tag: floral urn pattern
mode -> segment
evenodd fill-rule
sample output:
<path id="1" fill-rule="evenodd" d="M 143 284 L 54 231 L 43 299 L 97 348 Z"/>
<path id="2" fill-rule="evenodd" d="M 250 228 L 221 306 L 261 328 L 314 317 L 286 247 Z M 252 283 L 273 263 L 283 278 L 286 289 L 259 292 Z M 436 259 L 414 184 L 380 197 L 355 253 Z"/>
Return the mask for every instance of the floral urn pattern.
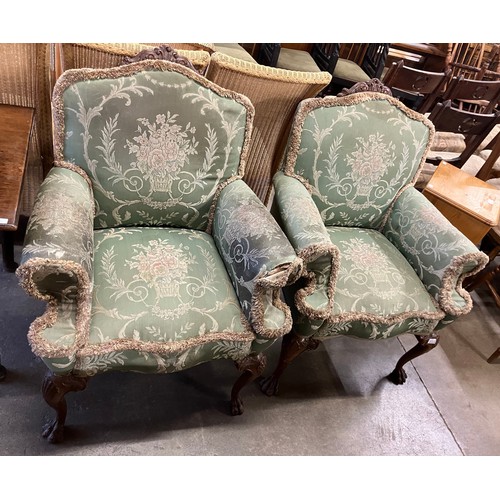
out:
<path id="1" fill-rule="evenodd" d="M 372 189 L 384 175 L 388 169 L 393 167 L 394 160 L 393 151 L 394 147 L 386 145 L 380 133 L 369 135 L 368 139 L 358 138 L 358 145 L 351 155 L 346 158 L 348 164 L 352 169 L 352 179 L 357 189 L 357 195 L 362 196 L 369 196 Z"/>
<path id="2" fill-rule="evenodd" d="M 150 123 L 146 117 L 138 119 L 143 127 L 139 126 L 140 135 L 133 138 L 133 142 L 127 141 L 130 153 L 135 154 L 137 161 L 131 163 L 132 167 L 137 168 L 151 184 L 152 190 L 162 192 L 169 192 L 172 186 L 172 182 L 178 178 L 178 174 L 182 171 L 184 164 L 188 162 L 188 156 L 196 153 L 195 128 L 188 123 L 184 130 L 176 122 L 177 115 L 170 115 L 158 114 L 155 123 Z"/>
<path id="3" fill-rule="evenodd" d="M 183 283 L 188 271 L 189 260 L 183 251 L 169 244 L 166 244 L 160 240 L 153 240 L 143 251 L 133 256 L 133 262 L 130 262 L 130 268 L 139 270 L 135 278 L 145 281 L 149 287 L 154 288 L 158 298 L 175 297 L 179 295 L 179 287 Z"/>

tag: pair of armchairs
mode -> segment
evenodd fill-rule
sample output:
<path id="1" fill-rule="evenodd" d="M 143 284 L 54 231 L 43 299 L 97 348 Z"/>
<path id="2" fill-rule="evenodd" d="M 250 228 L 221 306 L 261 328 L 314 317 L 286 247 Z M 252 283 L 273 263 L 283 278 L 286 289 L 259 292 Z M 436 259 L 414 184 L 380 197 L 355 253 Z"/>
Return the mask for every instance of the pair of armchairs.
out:
<path id="1" fill-rule="evenodd" d="M 438 329 L 470 309 L 470 297 L 460 288 L 463 277 L 481 268 L 486 257 L 456 231 L 412 186 L 432 138 L 432 124 L 387 95 L 368 92 L 342 98 L 307 99 L 297 108 L 283 169 L 274 176 L 279 223 L 242 179 L 250 148 L 254 107 L 247 97 L 214 84 L 191 69 L 172 62 L 147 60 L 109 69 L 75 69 L 64 72 L 54 88 L 53 101 L 55 163 L 41 187 L 29 223 L 18 276 L 27 292 L 47 302 L 46 312 L 32 323 L 28 336 L 31 347 L 50 369 L 41 388 L 46 401 L 56 412 L 56 417 L 43 431 L 50 442 L 61 442 L 67 410 L 65 396 L 70 391 L 83 390 L 91 376 L 111 370 L 166 374 L 218 359 L 232 359 L 243 372 L 232 386 L 231 411 L 234 416 L 243 412 L 240 390 L 263 373 L 266 349 L 283 337 L 283 354 L 275 373 L 262 382 L 263 391 L 274 395 L 280 375 L 294 356 L 327 337 L 344 334 L 376 339 L 412 332 L 420 339 L 417 349 L 401 359 L 391 379 L 399 384 L 405 380 L 402 364 L 436 344 Z"/>

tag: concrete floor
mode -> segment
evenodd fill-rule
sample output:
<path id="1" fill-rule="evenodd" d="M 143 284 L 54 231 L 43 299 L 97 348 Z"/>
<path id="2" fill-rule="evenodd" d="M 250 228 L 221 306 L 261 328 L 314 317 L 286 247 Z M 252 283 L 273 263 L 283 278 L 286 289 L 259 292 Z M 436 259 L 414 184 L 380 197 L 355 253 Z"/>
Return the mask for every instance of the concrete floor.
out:
<path id="1" fill-rule="evenodd" d="M 415 343 L 410 335 L 376 342 L 347 338 L 329 339 L 315 351 L 305 353 L 292 364 L 283 376 L 278 396 L 270 398 L 262 394 L 256 383 L 243 390 L 246 411 L 242 416 L 232 417 L 229 413 L 229 393 L 238 373 L 230 361 L 221 361 L 201 365 L 182 372 L 160 376 L 110 372 L 90 380 L 86 391 L 68 395 L 68 415 L 64 444 L 50 445 L 41 436 L 41 426 L 54 414 L 41 397 L 40 387 L 46 368 L 31 352 L 26 337 L 29 323 L 44 310 L 44 304 L 28 297 L 18 285 L 15 275 L 0 270 L 0 356 L 8 371 L 7 378 L 0 385 L 0 456 L 90 455 L 165 456 L 187 455 L 262 456 L 500 456 L 500 360 L 490 365 L 485 361 L 500 344 L 500 311 L 486 291 L 472 292 L 475 306 L 472 312 L 443 330 L 439 347 L 407 365 L 408 381 L 402 386 L 396 386 L 385 379 L 401 355 Z M 278 343 L 268 351 L 267 374 L 274 367 L 279 351 Z"/>

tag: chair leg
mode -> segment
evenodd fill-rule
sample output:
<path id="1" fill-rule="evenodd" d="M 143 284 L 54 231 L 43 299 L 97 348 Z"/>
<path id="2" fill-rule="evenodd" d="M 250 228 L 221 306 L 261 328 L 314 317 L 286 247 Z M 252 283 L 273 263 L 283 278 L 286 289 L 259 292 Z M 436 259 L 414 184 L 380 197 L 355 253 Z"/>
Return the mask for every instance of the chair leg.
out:
<path id="1" fill-rule="evenodd" d="M 88 377 L 78 377 L 71 375 L 57 375 L 49 372 L 44 379 L 42 386 L 42 393 L 45 400 L 48 405 L 55 409 L 57 417 L 48 424 L 44 426 L 42 434 L 50 443 L 59 443 L 63 441 L 64 426 L 67 413 L 67 406 L 65 398 L 66 394 L 71 391 L 80 391 L 85 389 L 88 381 Z"/>
<path id="2" fill-rule="evenodd" d="M 0 363 L 0 381 L 4 380 L 6 376 L 7 372 L 5 367 Z"/>
<path id="3" fill-rule="evenodd" d="M 240 371 L 243 371 L 242 375 L 236 381 L 232 389 L 231 396 L 231 411 L 232 415 L 241 415 L 244 411 L 243 402 L 239 395 L 242 388 L 254 380 L 263 373 L 267 361 L 266 356 L 262 353 L 257 354 L 253 353 L 235 364 Z"/>
<path id="4" fill-rule="evenodd" d="M 311 337 L 306 337 L 300 336 L 292 332 L 283 337 L 280 356 L 277 366 L 273 374 L 261 381 L 261 389 L 266 395 L 271 396 L 276 395 L 278 390 L 280 377 L 288 365 L 300 354 L 307 350 L 313 350 L 317 348 L 319 344 L 319 341 Z"/>
<path id="5" fill-rule="evenodd" d="M 436 347 L 439 342 L 439 335 L 434 332 L 426 336 L 419 335 L 415 335 L 418 341 L 417 345 L 404 354 L 397 363 L 395 368 L 387 378 L 396 385 L 404 384 L 407 378 L 407 375 L 403 367 L 408 362 L 415 358 L 424 354 Z"/>
<path id="6" fill-rule="evenodd" d="M 500 348 L 499 348 L 488 358 L 487 362 L 490 363 L 492 363 L 494 361 L 499 357 L 500 357 Z"/>

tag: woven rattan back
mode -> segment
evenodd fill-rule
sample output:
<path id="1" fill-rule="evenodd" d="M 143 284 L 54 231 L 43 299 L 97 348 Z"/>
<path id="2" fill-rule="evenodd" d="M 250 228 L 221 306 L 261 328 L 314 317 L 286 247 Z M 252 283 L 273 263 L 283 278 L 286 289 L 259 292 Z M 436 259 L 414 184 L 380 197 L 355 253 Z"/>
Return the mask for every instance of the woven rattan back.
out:
<path id="1" fill-rule="evenodd" d="M 268 205 L 272 195 L 272 178 L 280 164 L 285 147 L 291 122 L 298 104 L 304 99 L 315 96 L 331 81 L 331 74 L 324 72 L 301 72 L 269 67 L 237 59 L 221 53 L 216 53 L 212 55 L 206 77 L 220 86 L 245 95 L 250 98 L 255 108 L 255 113 L 250 151 L 245 169 L 244 179 L 262 201 Z"/>

